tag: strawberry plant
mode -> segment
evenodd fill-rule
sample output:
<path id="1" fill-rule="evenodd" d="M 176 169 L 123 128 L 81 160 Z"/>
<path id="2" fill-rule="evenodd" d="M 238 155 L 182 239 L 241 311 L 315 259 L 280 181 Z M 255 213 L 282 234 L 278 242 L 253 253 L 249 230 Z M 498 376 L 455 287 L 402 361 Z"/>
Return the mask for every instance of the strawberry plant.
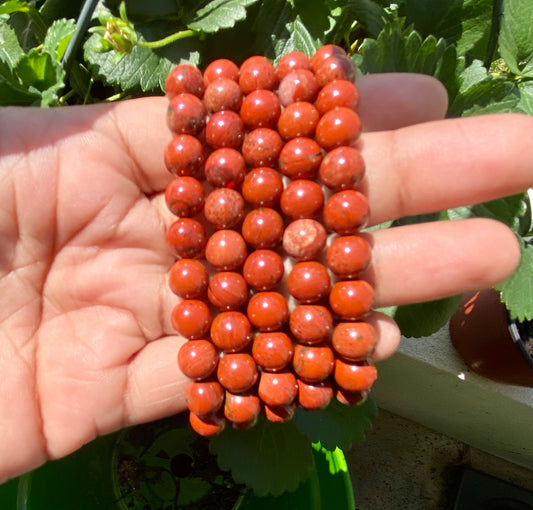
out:
<path id="1" fill-rule="evenodd" d="M 109 0 L 9 0 L 0 2 L 0 104 L 47 107 L 117 101 L 145 95 L 163 95 L 168 74 L 178 63 L 191 63 L 203 69 L 214 59 L 227 58 L 238 64 L 257 53 L 275 62 L 292 50 L 311 55 L 325 43 L 340 45 L 351 55 L 359 73 L 412 72 L 434 76 L 444 84 L 449 96 L 448 118 L 500 112 L 518 112 L 533 115 L 533 6 L 529 0 L 406 0 L 395 2 L 384 0 L 156 0 L 150 2 Z M 276 493 L 297 486 L 306 476 L 311 457 L 309 451 L 296 447 L 308 438 L 330 449 L 349 447 L 353 440 L 361 440 L 376 408 L 371 401 L 352 409 L 333 404 L 324 410 L 310 412 L 298 411 L 292 422 L 278 426 L 275 436 L 266 421 L 248 431 L 228 430 L 210 442 L 222 466 L 230 468 L 237 479 L 252 484 L 259 494 Z M 401 219 L 378 227 L 385 228 L 399 224 L 485 216 L 504 222 L 516 233 L 522 248 L 521 262 L 514 274 L 497 287 L 512 318 L 533 320 L 533 247 L 526 242 L 532 233 L 531 202 L 527 193 L 480 204 Z M 425 336 L 441 328 L 456 309 L 460 295 L 434 302 L 389 308 L 405 336 Z"/>

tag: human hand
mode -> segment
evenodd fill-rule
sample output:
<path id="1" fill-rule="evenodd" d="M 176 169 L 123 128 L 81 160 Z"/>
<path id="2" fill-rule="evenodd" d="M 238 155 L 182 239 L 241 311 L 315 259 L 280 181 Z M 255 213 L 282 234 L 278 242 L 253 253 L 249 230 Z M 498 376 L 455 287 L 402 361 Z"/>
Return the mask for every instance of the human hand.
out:
<path id="1" fill-rule="evenodd" d="M 174 334 L 169 315 L 178 298 L 167 289 L 166 274 L 173 260 L 165 243 L 165 230 L 172 220 L 161 194 L 171 178 L 162 161 L 163 150 L 171 136 L 165 125 L 166 99 L 147 98 L 106 105 L 60 108 L 48 110 L 12 108 L 0 110 L 0 317 L 0 481 L 34 468 L 48 459 L 64 456 L 101 434 L 182 411 L 185 407 L 184 391 L 187 381 L 177 368 L 176 357 L 182 339 Z M 360 138 L 368 174 L 363 186 L 370 202 L 372 224 L 407 215 L 439 210 L 516 193 L 532 186 L 531 119 L 525 116 L 507 115 L 440 121 L 446 109 L 445 93 L 439 84 L 428 77 L 409 75 L 360 77 L 361 116 L 368 132 Z M 367 234 L 373 248 L 373 263 L 365 275 L 376 288 L 376 307 L 434 299 L 492 285 L 507 276 L 516 266 L 519 254 L 515 237 L 505 226 L 487 219 L 398 227 Z M 377 312 L 371 318 L 379 333 L 376 361 L 391 355 L 396 349 L 401 335 L 393 321 Z"/>

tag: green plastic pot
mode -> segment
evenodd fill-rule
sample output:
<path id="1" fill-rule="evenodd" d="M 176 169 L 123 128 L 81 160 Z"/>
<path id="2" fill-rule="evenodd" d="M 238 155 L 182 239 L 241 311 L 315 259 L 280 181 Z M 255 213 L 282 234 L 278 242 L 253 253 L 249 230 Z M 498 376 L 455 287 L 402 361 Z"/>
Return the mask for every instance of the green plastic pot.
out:
<path id="1" fill-rule="evenodd" d="M 219 470 L 214 457 L 203 454 L 201 463 L 198 458 L 203 447 L 207 453 L 207 442 L 196 437 L 187 425 L 176 426 L 176 418 L 129 429 L 97 439 L 66 458 L 49 462 L 34 471 L 0 486 L 0 509 L 5 510 L 191 510 L 216 508 L 216 510 L 272 510 L 355 510 L 353 490 L 343 451 L 330 452 L 317 445 L 311 445 L 314 461 L 310 477 L 293 492 L 288 492 L 276 497 L 257 497 L 250 491 L 234 483 L 228 473 Z"/>

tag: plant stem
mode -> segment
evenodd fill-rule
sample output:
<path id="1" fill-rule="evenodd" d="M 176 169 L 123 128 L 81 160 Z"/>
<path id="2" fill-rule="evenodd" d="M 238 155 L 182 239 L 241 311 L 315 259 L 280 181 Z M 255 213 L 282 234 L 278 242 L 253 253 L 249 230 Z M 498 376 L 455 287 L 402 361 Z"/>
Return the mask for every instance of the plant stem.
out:
<path id="1" fill-rule="evenodd" d="M 99 0 L 84 0 L 76 25 L 76 30 L 69 42 L 63 56 L 62 62 L 64 69 L 68 70 L 76 53 L 80 46 L 85 36 L 86 32 L 91 20 L 92 15 Z"/>
<path id="2" fill-rule="evenodd" d="M 60 105 L 64 105 L 68 100 L 71 97 L 76 93 L 74 89 L 70 89 L 68 92 L 61 97 L 59 98 L 58 102 Z"/>
<path id="3" fill-rule="evenodd" d="M 501 19 L 503 15 L 503 0 L 493 0 L 492 19 L 491 24 L 491 28 L 488 41 L 484 64 L 487 69 L 489 69 L 491 65 L 493 58 L 494 53 L 497 45 L 499 33 L 500 31 Z"/>
<path id="4" fill-rule="evenodd" d="M 120 100 L 128 95 L 129 94 L 125 91 L 123 91 L 123 92 L 115 94 L 106 98 L 105 101 L 106 102 L 114 102 Z"/>
<path id="5" fill-rule="evenodd" d="M 198 34 L 198 32 L 193 30 L 183 30 L 170 35 L 164 38 L 154 41 L 139 41 L 136 43 L 137 45 L 153 49 L 163 47 L 176 41 L 185 38 L 194 36 Z"/>

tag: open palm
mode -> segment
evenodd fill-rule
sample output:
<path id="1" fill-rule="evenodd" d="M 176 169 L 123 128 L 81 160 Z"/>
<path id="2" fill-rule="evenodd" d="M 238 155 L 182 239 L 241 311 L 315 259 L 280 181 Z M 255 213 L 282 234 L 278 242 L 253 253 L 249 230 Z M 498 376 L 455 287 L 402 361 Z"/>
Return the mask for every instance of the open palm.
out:
<path id="1" fill-rule="evenodd" d="M 135 146 L 126 137 L 131 134 L 127 116 L 107 107 L 42 110 L 7 110 L 2 121 L 2 172 L 0 226 L 2 242 L 0 293 L 1 335 L 0 369 L 3 383 L 0 399 L 0 458 L 20 458 L 24 470 L 28 464 L 23 451 L 43 459 L 66 454 L 99 434 L 114 430 L 123 425 L 151 418 L 150 404 L 154 407 L 153 416 L 159 416 L 166 405 L 158 400 L 173 397 L 177 400 L 167 406 L 172 409 L 182 406 L 176 358 L 179 338 L 170 336 L 168 321 L 170 306 L 165 276 L 172 259 L 165 244 L 165 226 L 157 202 L 168 177 L 161 158 L 164 139 L 154 148 L 139 144 L 139 150 L 154 150 L 154 163 L 147 173 L 139 165 Z M 170 380 L 161 370 L 174 370 L 174 386 L 165 388 L 163 398 L 156 393 L 150 398 L 151 379 Z M 158 339 L 156 359 L 150 364 L 141 359 L 152 355 L 146 345 Z M 170 356 L 161 356 L 167 344 Z M 159 113 L 164 120 L 164 105 Z"/>
<path id="2" fill-rule="evenodd" d="M 167 290 L 166 275 L 172 260 L 163 235 L 171 219 L 161 194 L 171 178 L 162 162 L 163 149 L 171 136 L 164 123 L 166 103 L 164 98 L 148 98 L 109 105 L 52 109 L 3 109 L 0 118 L 0 482 L 50 459 L 66 455 L 98 435 L 184 410 L 185 377 L 178 371 L 176 356 L 182 339 L 175 335 L 170 324 L 170 311 L 178 299 Z M 397 76 L 394 89 L 389 78 L 361 79 L 361 116 L 371 132 L 361 139 L 368 170 L 366 185 L 374 223 L 400 216 L 445 208 L 514 193 L 530 185 L 529 161 L 522 161 L 529 142 L 522 142 L 510 160 L 507 151 L 494 157 L 494 146 L 467 149 L 467 144 L 477 136 L 482 147 L 495 137 L 494 127 L 480 120 L 477 125 L 452 121 L 417 124 L 439 119 L 445 111 L 445 97 L 435 82 L 421 77 Z M 370 233 L 374 263 L 365 276 L 375 285 L 377 306 L 433 299 L 465 290 L 487 286 L 505 277 L 516 266 L 518 253 L 512 233 L 495 222 L 476 220 L 443 224 L 438 228 L 420 225 Z M 376 360 L 394 353 L 400 336 L 394 323 L 378 313 L 373 318 L 380 335 Z M 496 149 L 514 142 L 532 127 L 523 118 L 499 117 L 507 127 L 497 127 L 506 137 Z M 467 165 L 473 153 L 486 161 L 483 177 Z M 454 136 L 462 128 L 460 147 L 436 147 L 438 142 Z M 421 161 L 422 153 L 434 155 L 432 181 Z M 513 179 L 501 179 L 511 167 L 515 171 Z M 485 246 L 488 254 L 482 262 L 477 255 Z M 441 175 L 444 165 L 453 165 L 450 174 Z M 413 125 L 397 131 L 384 131 Z"/>

